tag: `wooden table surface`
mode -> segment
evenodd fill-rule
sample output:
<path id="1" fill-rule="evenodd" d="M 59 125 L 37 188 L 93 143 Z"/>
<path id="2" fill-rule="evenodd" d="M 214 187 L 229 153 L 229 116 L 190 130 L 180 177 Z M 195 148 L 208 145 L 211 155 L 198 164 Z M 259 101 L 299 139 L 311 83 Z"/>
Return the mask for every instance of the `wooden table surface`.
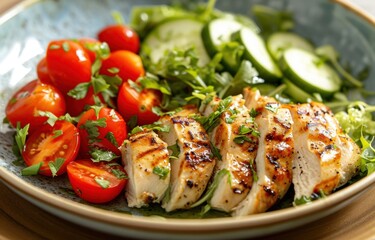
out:
<path id="1" fill-rule="evenodd" d="M 0 240 L 7 239 L 28 239 L 28 240 L 41 239 L 123 239 L 118 237 L 113 236 L 83 227 L 77 225 L 57 217 L 35 206 L 22 198 L 13 192 L 6 186 L 0 182 Z M 375 185 L 357 200 L 345 208 L 334 214 L 304 226 L 261 239 L 302 239 L 306 240 L 311 239 L 375 239 Z M 372 0 L 352 0 L 365 7 L 370 12 L 375 15 L 375 5 Z M 1 13 L 21 0 L 0 0 L 0 13 Z"/>

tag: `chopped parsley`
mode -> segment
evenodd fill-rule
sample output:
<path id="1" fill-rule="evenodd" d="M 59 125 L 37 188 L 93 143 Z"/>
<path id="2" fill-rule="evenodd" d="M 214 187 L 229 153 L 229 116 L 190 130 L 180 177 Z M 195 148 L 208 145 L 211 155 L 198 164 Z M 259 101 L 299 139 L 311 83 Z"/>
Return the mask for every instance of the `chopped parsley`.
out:
<path id="1" fill-rule="evenodd" d="M 65 159 L 63 158 L 57 158 L 55 159 L 57 160 L 48 162 L 48 165 L 51 171 L 52 175 L 52 177 L 55 177 L 57 173 L 58 172 L 65 161 Z"/>
<path id="2" fill-rule="evenodd" d="M 131 135 L 144 131 L 146 129 L 162 132 L 168 132 L 170 131 L 170 127 L 168 125 L 164 125 L 160 122 L 158 121 L 151 124 L 140 126 L 138 126 L 134 128 L 133 129 L 130 133 L 130 135 Z"/>
<path id="3" fill-rule="evenodd" d="M 53 133 L 53 138 L 56 138 L 62 135 L 63 133 L 63 131 L 61 130 L 54 130 Z"/>
<path id="4" fill-rule="evenodd" d="M 19 122 L 17 122 L 16 131 L 14 138 L 14 143 L 12 149 L 13 152 L 17 158 L 18 159 L 22 160 L 22 153 L 24 149 L 27 135 L 28 135 L 28 132 L 30 124 L 27 124 L 25 127 L 21 128 Z"/>
<path id="5" fill-rule="evenodd" d="M 222 155 L 220 154 L 220 150 L 215 146 L 214 145 L 210 140 L 210 146 L 212 153 L 212 155 L 218 159 L 218 160 L 222 160 Z"/>
<path id="6" fill-rule="evenodd" d="M 128 177 L 126 173 L 116 168 L 111 168 L 111 170 L 112 174 L 116 176 L 117 179 L 128 179 Z"/>
<path id="7" fill-rule="evenodd" d="M 153 168 L 153 173 L 159 176 L 159 178 L 164 180 L 165 179 L 166 179 L 170 171 L 168 167 L 165 167 L 157 166 Z"/>
<path id="8" fill-rule="evenodd" d="M 92 161 L 95 162 L 105 161 L 108 162 L 113 160 L 119 158 L 119 156 L 112 152 L 113 151 L 98 149 L 100 148 L 92 148 L 89 152 Z"/>
<path id="9" fill-rule="evenodd" d="M 177 142 L 173 145 L 167 147 L 169 151 L 170 149 L 171 153 L 169 157 L 171 159 L 177 159 L 180 153 L 180 148 L 177 141 L 175 141 Z"/>
<path id="10" fill-rule="evenodd" d="M 106 139 L 112 143 L 115 147 L 119 147 L 119 145 L 113 133 L 114 132 L 108 132 L 105 136 Z"/>
<path id="11" fill-rule="evenodd" d="M 108 188 L 110 186 L 110 182 L 109 181 L 102 178 L 96 177 L 94 179 L 96 183 L 104 189 Z"/>
<path id="12" fill-rule="evenodd" d="M 88 134 L 89 140 L 89 144 L 91 144 L 100 141 L 98 138 L 100 134 L 98 128 L 101 127 L 103 128 L 107 126 L 106 122 L 106 118 L 100 118 L 96 120 L 88 120 L 83 124 L 79 127 L 82 129 L 85 129 Z"/>
<path id="13" fill-rule="evenodd" d="M 62 47 L 65 52 L 69 52 L 70 48 L 69 42 L 66 42 L 66 41 L 62 43 Z"/>
<path id="14" fill-rule="evenodd" d="M 21 175 L 24 176 L 30 176 L 37 175 L 39 171 L 41 166 L 42 166 L 42 162 L 35 164 L 25 168 L 21 170 Z"/>

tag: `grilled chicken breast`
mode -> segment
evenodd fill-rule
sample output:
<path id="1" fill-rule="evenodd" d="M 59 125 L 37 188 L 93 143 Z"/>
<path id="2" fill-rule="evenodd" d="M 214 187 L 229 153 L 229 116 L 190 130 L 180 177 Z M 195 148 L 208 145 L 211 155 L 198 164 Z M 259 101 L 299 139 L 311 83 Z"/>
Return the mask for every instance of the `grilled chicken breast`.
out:
<path id="1" fill-rule="evenodd" d="M 209 202 L 212 208 L 223 211 L 229 212 L 239 203 L 244 199 L 250 190 L 253 184 L 253 172 L 256 167 L 254 161 L 258 146 L 257 128 L 250 116 L 249 110 L 244 105 L 244 101 L 241 94 L 233 97 L 226 109 L 221 114 L 218 120 L 218 124 L 209 135 L 214 146 L 219 150 L 221 157 L 215 168 L 216 175 L 221 171 L 227 171 L 228 174 L 220 174 L 220 178 L 218 183 Z M 218 110 L 221 99 L 216 98 L 207 105 L 203 110 L 203 115 L 208 116 Z"/>
<path id="2" fill-rule="evenodd" d="M 359 157 L 359 149 L 353 141 L 343 133 L 337 121 L 330 110 L 324 104 L 312 102 L 308 104 L 288 105 L 288 107 L 291 111 L 294 121 L 295 155 L 293 170 L 293 180 L 295 191 L 295 200 L 304 197 L 310 197 L 314 194 L 318 194 L 322 191 L 325 194 L 329 194 L 336 188 L 341 185 L 346 183 L 355 173 L 358 165 Z"/>
<path id="3" fill-rule="evenodd" d="M 163 198 L 162 207 L 168 212 L 178 209 L 187 209 L 198 200 L 206 188 L 208 182 L 213 172 L 216 161 L 212 156 L 209 139 L 205 129 L 195 120 L 187 116 L 197 111 L 193 109 L 189 110 L 185 109 L 178 113 L 172 116 L 163 116 L 160 121 L 165 125 L 170 127 L 169 133 L 161 133 L 160 136 L 168 145 L 173 151 L 170 153 L 176 158 L 171 160 L 171 173 L 169 197 Z"/>
<path id="4" fill-rule="evenodd" d="M 272 98 L 262 97 L 258 91 L 249 89 L 245 89 L 244 94 L 246 101 L 245 105 L 250 109 L 255 109 L 258 114 L 255 119 L 255 123 L 259 126 L 260 137 L 257 155 L 255 160 L 256 164 L 257 181 L 254 183 L 252 188 L 246 198 L 237 206 L 232 214 L 235 216 L 243 216 L 256 213 L 264 212 L 272 206 L 285 195 L 291 184 L 292 180 L 292 166 L 294 146 L 293 131 L 293 121 L 290 111 L 277 102 Z"/>
<path id="5" fill-rule="evenodd" d="M 166 143 L 161 140 L 156 133 L 150 130 L 144 130 L 129 137 L 120 148 L 122 155 L 122 159 L 125 171 L 127 172 L 129 178 L 126 187 L 126 197 L 129 207 L 135 207 L 139 208 L 147 205 L 151 203 L 160 203 L 169 185 L 170 177 L 170 170 L 169 155 Z"/>

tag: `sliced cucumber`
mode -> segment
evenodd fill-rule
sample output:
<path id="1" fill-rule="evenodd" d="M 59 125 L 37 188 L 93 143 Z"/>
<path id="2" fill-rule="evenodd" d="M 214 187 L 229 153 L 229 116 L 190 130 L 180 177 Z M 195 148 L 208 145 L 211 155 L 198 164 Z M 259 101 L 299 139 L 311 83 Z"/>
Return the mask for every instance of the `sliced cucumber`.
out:
<path id="1" fill-rule="evenodd" d="M 319 93 L 323 96 L 327 97 L 340 90 L 341 84 L 341 80 L 335 71 L 328 65 L 317 56 L 307 51 L 301 49 L 295 48 L 290 48 L 285 51 L 281 60 L 281 64 L 283 68 L 285 76 L 289 79 L 296 85 L 301 88 L 305 91 L 309 93 Z"/>
<path id="2" fill-rule="evenodd" d="M 282 77 L 282 73 L 277 65 L 272 58 L 267 50 L 266 45 L 263 39 L 256 33 L 246 28 L 242 28 L 238 33 L 240 42 L 245 48 L 243 57 L 251 62 L 258 71 L 260 76 L 266 80 L 273 81 L 280 79 Z"/>
<path id="3" fill-rule="evenodd" d="M 141 52 L 143 54 L 148 54 L 152 62 L 156 62 L 162 58 L 166 51 L 170 51 L 175 49 L 184 50 L 190 48 L 194 48 L 199 58 L 199 65 L 203 66 L 209 63 L 210 59 L 203 44 L 201 36 L 201 32 L 204 25 L 201 21 L 188 17 L 183 17 L 179 18 L 168 18 L 160 23 L 148 34 L 143 42 Z"/>
<path id="4" fill-rule="evenodd" d="M 244 26 L 240 23 L 230 18 L 219 18 L 213 20 L 206 24 L 202 30 L 202 38 L 206 49 L 210 56 L 212 57 L 219 52 L 222 52 L 223 48 L 225 44 L 231 42 L 231 36 L 236 32 L 240 30 Z M 227 55 L 224 54 L 222 61 L 225 68 L 232 72 L 235 72 L 239 66 L 241 60 L 236 58 L 233 53 Z"/>
<path id="5" fill-rule="evenodd" d="M 286 86 L 286 88 L 284 91 L 286 94 L 298 102 L 302 103 L 307 102 L 310 100 L 316 100 L 312 95 L 306 92 L 302 89 L 297 86 L 289 80 L 285 78 L 284 77 L 283 81 Z"/>
<path id="6" fill-rule="evenodd" d="M 268 38 L 267 43 L 267 47 L 271 55 L 275 60 L 279 60 L 285 50 L 292 47 L 294 48 L 298 48 L 303 49 L 310 52 L 314 52 L 314 48 L 312 44 L 310 42 L 298 35 L 290 32 L 278 32 L 273 34 Z"/>

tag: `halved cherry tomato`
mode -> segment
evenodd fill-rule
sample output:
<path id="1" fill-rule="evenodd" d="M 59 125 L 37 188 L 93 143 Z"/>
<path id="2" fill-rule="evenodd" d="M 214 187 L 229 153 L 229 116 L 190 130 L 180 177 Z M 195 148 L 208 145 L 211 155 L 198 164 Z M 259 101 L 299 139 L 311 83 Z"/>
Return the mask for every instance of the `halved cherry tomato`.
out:
<path id="1" fill-rule="evenodd" d="M 106 162 L 99 162 L 95 163 L 88 159 L 72 161 L 67 167 L 68 176 L 73 189 L 78 196 L 87 201 L 93 203 L 104 203 L 112 200 L 122 192 L 127 182 L 126 173 L 120 165 Z"/>
<path id="2" fill-rule="evenodd" d="M 86 96 L 82 99 L 75 99 L 72 97 L 67 95 L 65 96 L 66 106 L 66 111 L 72 116 L 77 116 L 79 115 L 86 110 L 87 110 L 87 107 L 92 105 L 96 105 L 94 91 L 92 86 L 91 85 L 88 89 Z M 103 103 L 105 102 L 100 94 L 97 96 L 97 100 Z"/>
<path id="3" fill-rule="evenodd" d="M 47 64 L 46 59 L 45 57 L 41 59 L 37 65 L 37 75 L 39 80 L 43 83 L 49 84 L 53 85 L 52 80 L 49 74 Z"/>
<path id="4" fill-rule="evenodd" d="M 120 51 L 112 52 L 107 59 L 103 60 L 101 68 L 100 73 L 104 75 L 113 76 L 117 75 L 121 78 L 123 82 L 130 80 L 136 81 L 139 77 L 144 76 L 145 72 L 141 58 L 135 53 L 128 51 L 122 50 Z"/>
<path id="5" fill-rule="evenodd" d="M 91 61 L 89 56 L 83 47 L 78 43 L 71 40 L 58 40 L 50 42 L 47 49 L 46 58 L 48 70 L 54 86 L 64 93 L 66 93 L 75 87 L 78 83 L 89 82 L 91 79 Z"/>
<path id="6" fill-rule="evenodd" d="M 127 50 L 136 53 L 138 53 L 140 45 L 140 41 L 137 33 L 133 30 L 127 26 L 122 24 L 119 24 L 115 25 L 111 25 L 104 28 L 98 33 L 98 39 L 102 42 L 107 42 L 112 52 L 120 50 Z"/>
<path id="7" fill-rule="evenodd" d="M 20 122 L 20 126 L 23 127 L 28 124 L 30 124 L 29 133 L 32 133 L 36 129 L 45 123 L 48 117 L 43 117 L 38 115 L 38 111 L 50 112 L 57 116 L 64 115 L 66 111 L 66 107 L 64 98 L 61 92 L 51 85 L 42 83 L 39 81 L 35 80 L 30 82 L 17 91 L 12 97 L 9 101 L 6 107 L 6 116 L 8 120 L 9 120 L 13 127 L 17 126 L 17 122 Z"/>
<path id="8" fill-rule="evenodd" d="M 89 153 L 92 149 L 98 148 L 102 150 L 110 151 L 114 153 L 119 156 L 121 151 L 118 149 L 126 138 L 127 134 L 126 124 L 124 120 L 120 114 L 113 109 L 105 107 L 101 107 L 98 113 L 93 109 L 89 109 L 81 116 L 77 126 L 79 130 L 81 138 L 81 146 L 80 150 L 81 156 L 88 157 L 90 156 Z"/>
<path id="9" fill-rule="evenodd" d="M 159 116 L 152 112 L 152 108 L 156 106 L 160 106 L 161 101 L 161 97 L 159 92 L 155 90 L 145 89 L 140 92 L 140 93 L 130 86 L 128 82 L 124 82 L 120 88 L 118 95 L 117 102 L 118 110 L 125 120 L 125 121 L 129 121 L 132 116 L 136 116 L 138 121 L 138 125 L 150 124 L 158 120 Z"/>
<path id="10" fill-rule="evenodd" d="M 25 148 L 22 155 L 27 166 L 31 166 L 42 162 L 39 173 L 46 176 L 52 176 L 51 167 L 50 165 L 56 169 L 56 176 L 65 173 L 67 164 L 75 159 L 79 151 L 80 141 L 78 129 L 70 122 L 61 120 L 56 122 L 53 127 L 47 124 L 37 129 L 34 133 L 30 135 L 26 142 Z"/>

